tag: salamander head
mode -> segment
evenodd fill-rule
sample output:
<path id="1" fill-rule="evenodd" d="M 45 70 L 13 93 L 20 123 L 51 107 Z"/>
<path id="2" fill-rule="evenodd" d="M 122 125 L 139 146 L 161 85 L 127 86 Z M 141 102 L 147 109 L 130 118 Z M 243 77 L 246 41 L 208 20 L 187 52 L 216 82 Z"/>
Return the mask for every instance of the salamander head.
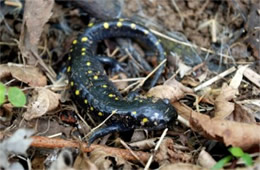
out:
<path id="1" fill-rule="evenodd" d="M 167 124 L 173 120 L 177 119 L 177 113 L 175 109 L 168 100 L 165 100 L 159 99 L 155 102 L 151 102 L 147 103 L 138 109 L 139 114 L 137 116 L 137 120 L 140 121 L 136 123 L 140 125 L 141 125 L 142 128 L 145 128 L 149 130 L 158 130 L 163 128 L 167 126 Z"/>

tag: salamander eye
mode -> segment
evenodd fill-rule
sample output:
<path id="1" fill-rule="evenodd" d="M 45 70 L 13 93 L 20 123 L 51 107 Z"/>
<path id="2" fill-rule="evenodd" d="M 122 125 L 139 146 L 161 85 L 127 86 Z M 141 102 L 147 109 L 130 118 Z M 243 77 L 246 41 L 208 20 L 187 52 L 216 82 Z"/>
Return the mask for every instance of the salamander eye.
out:
<path id="1" fill-rule="evenodd" d="M 164 100 L 163 98 L 163 102 L 168 105 L 170 102 L 170 100 L 165 98 Z"/>

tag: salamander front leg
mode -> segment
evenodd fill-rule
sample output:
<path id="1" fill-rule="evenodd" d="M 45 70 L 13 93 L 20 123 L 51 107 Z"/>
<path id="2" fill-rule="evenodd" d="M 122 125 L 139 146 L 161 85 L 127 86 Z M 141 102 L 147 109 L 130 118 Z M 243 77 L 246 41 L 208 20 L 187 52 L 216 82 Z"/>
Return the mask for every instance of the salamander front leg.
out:
<path id="1" fill-rule="evenodd" d="M 120 123 L 117 123 L 113 124 L 103 127 L 99 129 L 98 129 L 92 133 L 88 140 L 88 145 L 91 145 L 92 142 L 98 138 L 102 137 L 108 134 L 116 132 L 123 132 L 132 130 L 131 128 L 127 127 L 126 127 Z"/>

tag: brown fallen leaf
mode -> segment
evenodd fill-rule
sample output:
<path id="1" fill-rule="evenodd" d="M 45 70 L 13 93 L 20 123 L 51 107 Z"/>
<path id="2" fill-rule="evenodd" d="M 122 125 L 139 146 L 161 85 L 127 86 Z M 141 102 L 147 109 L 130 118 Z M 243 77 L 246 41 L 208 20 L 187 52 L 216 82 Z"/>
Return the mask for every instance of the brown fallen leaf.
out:
<path id="1" fill-rule="evenodd" d="M 192 112 L 191 114 L 190 121 L 191 126 L 193 130 L 201 133 L 206 137 L 214 139 L 222 142 L 227 146 L 232 145 L 230 146 L 240 147 L 244 150 L 248 150 L 255 147 L 259 147 L 260 139 L 260 126 L 255 124 L 250 124 L 226 120 L 212 119 L 209 116 L 201 114 L 196 112 Z"/>
<path id="2" fill-rule="evenodd" d="M 87 170 L 98 170 L 97 166 L 90 161 L 87 157 L 86 154 L 82 153 L 80 153 L 76 158 L 75 162 L 74 163 L 73 167 L 75 170 L 79 169 L 77 170 L 81 169 L 84 170 L 82 169 Z"/>
<path id="3" fill-rule="evenodd" d="M 32 65 L 36 64 L 37 60 L 41 63 L 43 61 L 39 61 L 39 59 L 35 58 L 38 53 L 37 50 L 37 46 L 42 32 L 44 28 L 45 23 L 47 22 L 52 15 L 51 9 L 52 10 L 54 4 L 54 0 L 26 0 L 25 3 L 24 14 L 22 28 L 21 32 L 20 39 L 19 47 L 23 56 L 27 58 L 28 64 Z"/>
<path id="4" fill-rule="evenodd" d="M 92 151 L 89 158 L 91 162 L 93 162 L 98 168 L 99 169 L 108 169 L 112 168 L 113 169 L 118 169 L 119 167 L 123 169 L 132 169 L 131 166 L 132 165 L 121 157 L 117 155 L 111 154 L 109 154 L 105 152 L 101 149 L 96 149 Z"/>
<path id="5" fill-rule="evenodd" d="M 160 145 L 159 149 L 156 153 L 156 156 L 154 160 L 160 163 L 160 162 L 164 162 L 160 160 L 169 160 L 171 162 L 191 162 L 192 160 L 192 155 L 181 151 L 174 148 L 174 142 L 173 140 L 169 138 L 165 138 Z"/>
<path id="6" fill-rule="evenodd" d="M 251 123 L 255 124 L 256 122 L 255 117 L 249 112 L 243 108 L 243 106 L 237 103 L 235 103 L 235 109 L 232 115 L 231 114 L 229 118 L 228 119 L 228 120 L 233 120 L 238 122 Z M 232 116 L 232 119 L 231 118 Z"/>
<path id="7" fill-rule="evenodd" d="M 170 164 L 160 167 L 160 170 L 175 170 L 179 169 L 184 170 L 208 170 L 208 168 L 203 168 L 199 166 L 193 164 L 183 163 L 172 163 L 174 164 Z"/>
<path id="8" fill-rule="evenodd" d="M 223 119 L 227 117 L 229 115 L 234 111 L 234 103 L 229 101 L 234 98 L 235 98 L 235 94 L 237 93 L 237 89 L 235 89 L 231 87 L 226 84 L 224 84 L 219 95 L 216 97 L 215 104 L 215 119 Z"/>
<path id="9" fill-rule="evenodd" d="M 27 110 L 24 114 L 23 117 L 27 120 L 31 120 L 31 119 L 39 117 L 45 114 L 49 111 L 53 110 L 57 107 L 59 103 L 60 95 L 53 92 L 47 89 L 42 88 L 35 91 L 35 93 L 32 98 L 30 98 Z"/>
<path id="10" fill-rule="evenodd" d="M 152 96 L 160 98 L 166 98 L 172 101 L 172 102 L 177 100 L 181 98 L 186 94 L 184 93 L 190 93 L 194 92 L 190 88 L 186 87 L 177 81 L 178 80 L 173 79 L 169 79 L 163 84 L 165 85 L 159 85 L 152 88 L 148 91 L 147 96 Z"/>
<path id="11" fill-rule="evenodd" d="M 246 100 L 240 101 L 236 101 L 236 103 L 240 104 L 243 108 L 245 110 L 249 113 L 253 115 L 253 117 L 258 118 L 256 119 L 260 119 L 260 100 L 258 99 L 259 100 L 255 99 L 251 99 L 253 100 Z"/>
<path id="12" fill-rule="evenodd" d="M 47 80 L 46 78 L 39 69 L 33 66 L 28 66 L 17 64 L 13 64 L 9 63 L 8 65 L 4 64 L 0 65 L 0 79 L 11 76 L 18 80 L 27 84 L 32 87 L 39 87 L 44 86 L 47 84 Z"/>
<path id="13" fill-rule="evenodd" d="M 243 74 L 246 69 L 247 69 L 248 65 L 244 65 L 246 66 L 239 67 L 239 69 L 237 69 L 236 73 L 232 79 L 229 85 L 225 84 L 223 84 L 220 94 L 216 97 L 215 104 L 215 119 L 223 119 L 230 115 L 234 110 L 235 106 L 234 102 L 231 102 L 231 100 L 235 98 L 237 93 L 238 93 L 238 89 L 241 83 L 243 78 Z"/>

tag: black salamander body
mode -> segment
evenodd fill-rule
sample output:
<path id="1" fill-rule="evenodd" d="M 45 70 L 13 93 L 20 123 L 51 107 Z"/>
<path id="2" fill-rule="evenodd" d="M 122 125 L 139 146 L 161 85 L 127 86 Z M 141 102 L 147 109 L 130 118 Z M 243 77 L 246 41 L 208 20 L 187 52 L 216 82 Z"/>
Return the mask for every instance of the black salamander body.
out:
<path id="1" fill-rule="evenodd" d="M 91 144 L 95 139 L 110 133 L 126 131 L 137 128 L 144 128 L 150 130 L 162 129 L 166 126 L 168 122 L 177 118 L 177 113 L 170 103 L 161 99 L 156 100 L 152 98 L 147 99 L 137 98 L 134 100 L 130 100 L 124 99 L 116 88 L 106 75 L 102 64 L 107 61 L 100 59 L 96 54 L 97 43 L 105 39 L 115 37 L 125 37 L 139 40 L 145 43 L 150 48 L 156 52 L 158 56 L 158 62 L 160 63 L 165 57 L 163 49 L 157 38 L 146 28 L 140 25 L 124 20 L 116 20 L 112 21 L 93 24 L 89 24 L 89 28 L 80 36 L 74 41 L 68 58 L 69 64 L 67 68 L 67 72 L 69 76 L 69 83 L 76 100 L 82 108 L 89 109 L 91 113 L 96 114 L 92 117 L 98 122 L 100 122 L 112 114 L 114 115 L 108 119 L 105 127 L 98 130 L 92 134 L 89 140 Z M 150 84 L 154 85 L 158 79 L 164 67 L 160 67 Z"/>

